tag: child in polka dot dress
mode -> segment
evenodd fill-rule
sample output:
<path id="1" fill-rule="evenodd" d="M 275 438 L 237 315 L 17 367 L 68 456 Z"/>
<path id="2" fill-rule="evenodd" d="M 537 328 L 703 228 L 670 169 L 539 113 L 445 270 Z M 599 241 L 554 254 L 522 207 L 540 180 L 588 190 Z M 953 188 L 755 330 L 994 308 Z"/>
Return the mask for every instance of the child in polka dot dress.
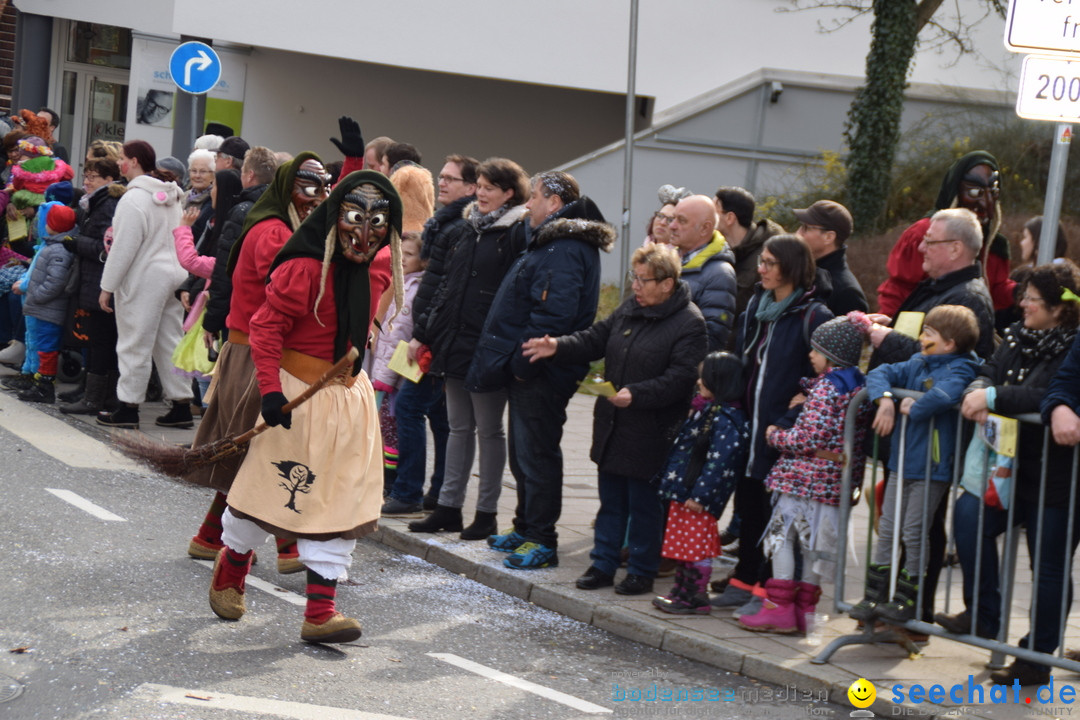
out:
<path id="1" fill-rule="evenodd" d="M 707 591 L 712 569 L 712 559 L 721 553 L 717 523 L 734 489 L 736 480 L 744 471 L 749 449 L 749 424 L 742 410 L 731 404 L 743 395 L 742 364 L 737 357 L 729 353 L 715 352 L 707 356 L 702 364 L 698 383 L 700 396 L 709 404 L 692 412 L 679 431 L 661 479 L 660 495 L 669 501 L 669 510 L 661 556 L 678 562 L 675 583 L 668 595 L 654 598 L 653 605 L 662 611 L 673 614 L 708 614 L 711 610 Z"/>
<path id="2" fill-rule="evenodd" d="M 821 593 L 820 581 L 835 571 L 835 552 L 838 545 L 837 531 L 841 509 L 846 511 L 849 503 L 840 497 L 841 476 L 846 462 L 843 433 L 848 406 L 857 393 L 865 387 L 865 378 L 857 367 L 870 324 L 864 313 L 855 312 L 825 322 L 812 332 L 810 359 L 817 376 L 803 381 L 803 404 L 766 429 L 766 440 L 782 453 L 764 481 L 772 495 L 773 513 L 762 540 L 765 556 L 771 558 L 773 575 L 765 584 L 766 596 L 758 613 L 740 616 L 738 623 L 749 630 L 786 634 L 806 632 L 806 614 L 814 612 Z M 864 464 L 862 436 L 868 423 L 870 406 L 865 401 L 860 408 L 851 467 L 860 470 Z M 800 548 L 803 564 L 801 581 L 795 579 L 795 545 Z"/>

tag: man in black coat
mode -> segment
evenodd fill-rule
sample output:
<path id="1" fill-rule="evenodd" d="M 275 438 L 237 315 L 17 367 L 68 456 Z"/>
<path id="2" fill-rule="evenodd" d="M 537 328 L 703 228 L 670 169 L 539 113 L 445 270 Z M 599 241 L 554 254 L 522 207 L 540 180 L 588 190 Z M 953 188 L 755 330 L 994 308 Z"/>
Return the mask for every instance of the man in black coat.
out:
<path id="1" fill-rule="evenodd" d="M 268 148 L 257 146 L 246 152 L 241 171 L 241 184 L 243 189 L 236 204 L 230 211 L 218 240 L 218 246 L 214 250 L 216 260 L 211 279 L 212 292 L 207 303 L 203 324 L 204 330 L 215 337 L 226 330 L 226 318 L 229 312 L 232 287 L 231 278 L 227 270 L 228 262 L 234 243 L 240 236 L 246 216 L 255 202 L 264 192 L 276 173 L 278 162 L 273 152 Z"/>
<path id="2" fill-rule="evenodd" d="M 814 203 L 808 208 L 793 210 L 799 225 L 795 234 L 806 242 L 810 248 L 818 268 L 828 273 L 831 284 L 831 291 L 825 298 L 826 305 L 837 317 L 852 311 L 867 312 L 868 304 L 863 289 L 847 265 L 845 242 L 852 233 L 853 221 L 849 211 L 842 205 L 830 200 L 821 200 Z"/>

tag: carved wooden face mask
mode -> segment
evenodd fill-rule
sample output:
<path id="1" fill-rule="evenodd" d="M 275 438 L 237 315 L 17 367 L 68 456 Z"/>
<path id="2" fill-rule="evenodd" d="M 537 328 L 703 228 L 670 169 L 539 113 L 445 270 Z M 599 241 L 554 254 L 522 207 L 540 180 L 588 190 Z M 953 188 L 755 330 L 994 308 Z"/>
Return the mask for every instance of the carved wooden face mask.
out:
<path id="1" fill-rule="evenodd" d="M 291 200 L 301 221 L 305 220 L 315 208 L 325 200 L 329 193 L 329 177 L 321 163 L 313 159 L 308 159 L 303 162 L 296 173 L 291 194 Z"/>
<path id="2" fill-rule="evenodd" d="M 373 258 L 386 237 L 390 227 L 390 202 L 381 191 L 373 185 L 365 183 L 352 190 L 343 200 L 339 212 L 337 227 L 337 238 L 344 255 L 349 261 L 356 263 L 369 263 Z"/>

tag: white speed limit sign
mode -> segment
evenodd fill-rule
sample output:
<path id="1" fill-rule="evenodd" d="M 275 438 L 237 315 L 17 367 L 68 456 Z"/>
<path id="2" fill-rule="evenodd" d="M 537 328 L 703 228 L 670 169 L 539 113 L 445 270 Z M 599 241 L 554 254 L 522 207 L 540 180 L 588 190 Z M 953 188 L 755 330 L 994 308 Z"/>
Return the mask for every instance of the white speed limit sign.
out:
<path id="1" fill-rule="evenodd" d="M 1023 62 L 1016 108 L 1018 116 L 1030 119 L 1074 123 L 1080 122 L 1080 62 L 1059 57 L 1028 55 Z"/>

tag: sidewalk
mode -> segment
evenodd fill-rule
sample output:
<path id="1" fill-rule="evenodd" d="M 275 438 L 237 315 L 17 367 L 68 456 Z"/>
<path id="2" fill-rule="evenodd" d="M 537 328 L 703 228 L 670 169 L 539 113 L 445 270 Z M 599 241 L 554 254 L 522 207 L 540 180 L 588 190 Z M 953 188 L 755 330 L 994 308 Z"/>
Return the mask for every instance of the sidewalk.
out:
<path id="1" fill-rule="evenodd" d="M 991 704 L 987 686 L 989 651 L 933 636 L 920 655 L 910 659 L 906 650 L 895 644 L 850 645 L 837 650 L 826 665 L 810 663 L 831 639 L 856 632 L 854 621 L 833 611 L 831 595 L 824 596 L 817 609 L 829 615 L 820 645 L 800 637 L 754 633 L 738 627 L 727 610 L 696 617 L 666 615 L 651 606 L 652 595 L 629 597 L 616 595 L 610 587 L 592 592 L 576 589 L 574 582 L 588 566 L 592 537 L 591 523 L 598 507 L 595 466 L 589 459 L 593 399 L 578 395 L 571 400 L 562 444 L 565 470 L 563 512 L 559 523 L 560 567 L 533 571 L 510 570 L 502 565 L 506 555 L 490 550 L 484 542 L 460 541 L 456 533 L 422 534 L 408 532 L 406 519 L 383 518 L 372 539 L 514 596 L 641 643 L 759 680 L 814 692 L 828 691 L 828 700 L 846 705 L 850 683 L 863 676 L 877 687 L 877 699 L 871 709 L 882 716 L 1025 718 L 1041 715 L 1069 717 L 1073 709 L 1057 701 L 1062 684 L 1080 689 L 1080 678 L 1062 669 L 1054 669 L 1055 703 L 1023 705 L 1027 694 L 1020 694 L 1020 704 Z M 970 673 L 987 694 L 985 704 L 893 704 L 893 685 L 902 684 L 905 696 L 912 685 L 966 685 Z M 851 603 L 861 597 L 868 515 L 863 502 L 853 514 L 855 562 L 849 553 L 846 596 Z M 1015 588 L 1009 640 L 1014 643 L 1027 629 L 1031 585 L 1026 553 L 1021 542 L 1020 577 Z M 163 403 L 147 403 L 141 408 L 142 432 L 169 442 L 189 444 L 195 431 L 160 428 L 153 425 L 154 417 L 168 410 Z M 499 509 L 499 528 L 509 527 L 517 500 L 513 479 L 507 467 Z M 961 609 L 959 568 L 954 568 L 952 580 L 943 572 L 938 601 L 944 608 L 946 587 L 951 584 L 949 611 Z M 1070 616 L 1066 631 L 1066 647 L 1080 648 L 1080 620 Z M 471 484 L 463 512 L 468 523 L 475 507 L 475 483 Z M 96 435 L 101 429 L 90 416 L 67 416 L 92 427 Z M 657 579 L 656 594 L 665 594 L 672 579 Z"/>

